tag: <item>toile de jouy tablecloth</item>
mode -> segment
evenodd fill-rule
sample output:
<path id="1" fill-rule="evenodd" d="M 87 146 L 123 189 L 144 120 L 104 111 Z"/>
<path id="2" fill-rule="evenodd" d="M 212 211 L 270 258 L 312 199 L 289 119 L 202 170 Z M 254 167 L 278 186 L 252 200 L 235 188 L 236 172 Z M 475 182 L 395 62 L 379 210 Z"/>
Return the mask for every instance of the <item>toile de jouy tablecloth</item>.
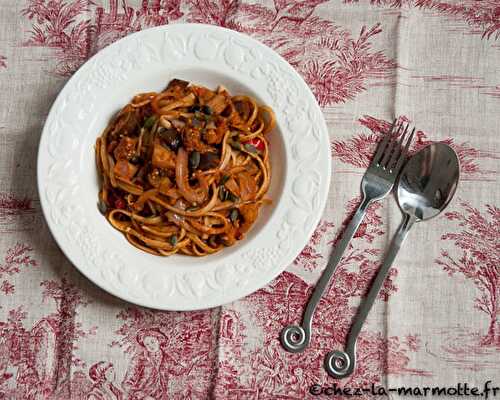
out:
<path id="1" fill-rule="evenodd" d="M 331 398 L 334 382 L 359 398 L 384 398 L 381 388 L 392 398 L 402 397 L 390 388 L 446 388 L 449 398 L 458 398 L 459 384 L 480 389 L 500 387 L 500 191 L 498 179 L 500 149 L 500 0 L 220 0 L 0 0 L 0 399 L 284 399 Z M 197 312 L 160 312 L 131 305 L 101 291 L 77 272 L 54 242 L 41 213 L 36 184 L 36 159 L 38 142 L 49 108 L 68 78 L 89 57 L 108 44 L 132 32 L 156 25 L 195 22 L 218 25 L 243 32 L 273 47 L 298 70 L 315 94 L 329 126 L 333 170 L 328 204 L 314 236 L 294 262 L 273 282 L 250 296 L 223 307 Z M 334 283 L 318 308 L 311 347 L 302 354 L 290 354 L 281 349 L 278 338 L 281 327 L 300 320 L 302 309 L 332 250 L 332 244 L 359 200 L 359 182 L 380 135 L 395 116 L 412 122 L 418 129 L 413 151 L 433 141 L 446 141 L 460 154 L 461 180 L 457 194 L 443 216 L 415 226 L 400 253 L 358 341 L 358 368 L 350 378 L 335 382 L 322 368 L 325 352 L 342 347 L 354 314 L 402 217 L 393 197 L 373 205 L 337 270 Z M 334 398 L 348 398 L 348 392 Z"/>

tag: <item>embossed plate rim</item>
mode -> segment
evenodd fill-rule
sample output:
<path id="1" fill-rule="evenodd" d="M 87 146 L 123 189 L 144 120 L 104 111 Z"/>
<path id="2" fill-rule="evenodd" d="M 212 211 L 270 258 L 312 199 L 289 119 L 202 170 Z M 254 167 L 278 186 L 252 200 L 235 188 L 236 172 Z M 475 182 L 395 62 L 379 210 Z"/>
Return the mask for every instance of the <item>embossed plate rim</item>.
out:
<path id="1" fill-rule="evenodd" d="M 322 113 L 312 93 L 300 75 L 278 54 L 260 42 L 244 34 L 216 26 L 200 24 L 172 24 L 144 30 L 130 35 L 108 46 L 89 59 L 69 80 L 56 99 L 48 115 L 40 140 L 37 165 L 38 189 L 42 210 L 52 235 L 65 255 L 82 274 L 104 290 L 131 303 L 162 310 L 194 310 L 211 308 L 232 302 L 253 293 L 267 284 L 292 263 L 307 243 L 322 215 L 327 199 L 331 173 L 331 162 L 327 126 Z M 157 57 L 180 36 L 182 41 L 178 64 L 191 67 L 193 62 L 202 60 L 199 54 L 195 56 L 197 43 L 207 39 L 213 42 L 217 39 L 217 54 L 207 61 L 207 66 L 217 67 L 233 79 L 241 78 L 244 83 L 253 82 L 260 92 L 266 91 L 275 96 L 270 104 L 277 112 L 282 134 L 287 137 L 285 156 L 288 168 L 281 199 L 272 217 L 277 223 L 271 227 L 269 223 L 251 240 L 252 249 L 233 253 L 206 268 L 180 273 L 167 268 L 137 273 L 137 266 L 128 265 L 117 249 L 100 253 L 98 236 L 102 233 L 92 231 L 93 226 L 87 224 L 83 206 L 77 201 L 80 188 L 74 181 L 78 179 L 79 150 L 85 139 L 83 127 L 76 125 L 73 133 L 63 135 L 66 115 L 78 109 L 78 118 L 92 126 L 98 117 L 92 118 L 92 105 L 86 97 L 106 83 L 118 85 L 111 77 L 124 75 L 154 65 L 153 53 L 147 54 L 142 39 L 147 38 L 159 43 L 153 51 Z M 243 52 L 245 63 L 224 59 L 236 48 Z M 50 149 L 66 145 L 67 151 L 61 160 L 50 154 Z M 272 92 L 276 84 L 284 90 Z M 82 103 L 76 103 L 79 95 Z"/>

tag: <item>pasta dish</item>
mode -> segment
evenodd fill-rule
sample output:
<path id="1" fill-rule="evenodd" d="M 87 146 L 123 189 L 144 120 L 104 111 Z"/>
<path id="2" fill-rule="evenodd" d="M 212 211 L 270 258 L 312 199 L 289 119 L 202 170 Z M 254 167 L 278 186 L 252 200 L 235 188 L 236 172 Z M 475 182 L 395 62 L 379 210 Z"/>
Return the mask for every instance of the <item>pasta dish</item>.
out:
<path id="1" fill-rule="evenodd" d="M 98 208 L 113 227 L 120 231 L 133 246 L 154 255 L 167 256 L 177 253 L 193 256 L 203 256 L 215 253 L 243 239 L 257 219 L 261 205 L 271 202 L 265 197 L 269 187 L 271 175 L 268 136 L 275 126 L 275 115 L 270 107 L 258 103 L 254 98 L 244 95 L 232 96 L 222 85 L 213 90 L 174 78 L 163 91 L 137 94 L 112 120 L 97 140 L 95 146 L 97 167 L 101 179 Z"/>

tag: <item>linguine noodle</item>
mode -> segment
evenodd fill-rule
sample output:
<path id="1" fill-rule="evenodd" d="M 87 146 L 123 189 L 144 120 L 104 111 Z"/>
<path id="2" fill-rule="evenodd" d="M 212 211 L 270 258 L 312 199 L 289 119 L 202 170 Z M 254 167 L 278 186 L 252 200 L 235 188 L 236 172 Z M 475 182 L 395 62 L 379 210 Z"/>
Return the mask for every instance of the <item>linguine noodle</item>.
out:
<path id="1" fill-rule="evenodd" d="M 122 232 L 130 244 L 148 253 L 160 256 L 167 256 L 178 253 L 193 256 L 203 256 L 215 253 L 242 240 L 257 218 L 261 205 L 271 202 L 265 196 L 269 188 L 271 173 L 267 136 L 275 127 L 275 116 L 272 109 L 249 96 L 233 96 L 221 85 L 215 91 L 174 78 L 163 92 L 138 93 L 117 115 L 98 138 L 95 145 L 97 166 L 101 179 L 101 189 L 99 193 L 99 208 L 113 227 Z"/>

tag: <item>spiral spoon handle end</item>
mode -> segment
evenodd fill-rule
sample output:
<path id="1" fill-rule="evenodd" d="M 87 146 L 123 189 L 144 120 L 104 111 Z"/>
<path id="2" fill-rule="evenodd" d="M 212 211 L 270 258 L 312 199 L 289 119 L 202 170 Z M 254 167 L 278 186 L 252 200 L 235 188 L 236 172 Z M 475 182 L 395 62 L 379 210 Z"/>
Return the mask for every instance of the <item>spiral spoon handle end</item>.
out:
<path id="1" fill-rule="evenodd" d="M 352 374 L 355 365 L 355 361 L 347 352 L 335 350 L 328 353 L 325 358 L 324 365 L 325 369 L 329 375 L 337 379 L 344 378 Z"/>

